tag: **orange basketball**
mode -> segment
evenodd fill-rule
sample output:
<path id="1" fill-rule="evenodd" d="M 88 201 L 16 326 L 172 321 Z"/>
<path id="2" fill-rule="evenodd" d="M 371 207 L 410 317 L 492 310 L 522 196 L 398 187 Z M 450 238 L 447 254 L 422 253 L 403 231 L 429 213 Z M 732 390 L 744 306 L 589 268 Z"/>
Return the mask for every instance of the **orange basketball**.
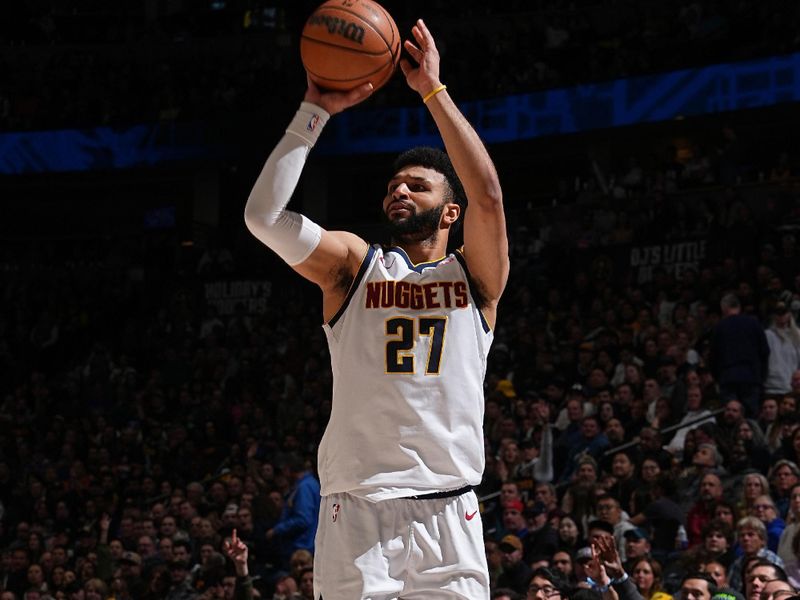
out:
<path id="1" fill-rule="evenodd" d="M 300 46 L 302 62 L 312 81 L 321 87 L 332 90 L 348 90 L 370 81 L 376 90 L 388 81 L 396 69 L 400 56 L 401 41 L 398 29 L 392 17 L 382 6 L 371 0 L 329 0 L 317 8 L 308 19 L 303 29 Z"/>

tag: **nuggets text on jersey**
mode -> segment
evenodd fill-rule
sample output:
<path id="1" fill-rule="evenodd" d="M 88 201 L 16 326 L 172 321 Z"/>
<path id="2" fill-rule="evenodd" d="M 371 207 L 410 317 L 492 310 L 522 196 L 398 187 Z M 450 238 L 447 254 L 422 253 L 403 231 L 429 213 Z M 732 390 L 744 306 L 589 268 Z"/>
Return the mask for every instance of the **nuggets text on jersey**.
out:
<path id="1" fill-rule="evenodd" d="M 469 305 L 468 286 L 464 281 L 439 281 L 423 284 L 418 284 L 405 281 L 393 281 L 372 281 L 367 283 L 365 308 L 369 309 L 382 308 L 396 308 L 418 310 L 427 310 L 433 308 L 465 308 Z"/>

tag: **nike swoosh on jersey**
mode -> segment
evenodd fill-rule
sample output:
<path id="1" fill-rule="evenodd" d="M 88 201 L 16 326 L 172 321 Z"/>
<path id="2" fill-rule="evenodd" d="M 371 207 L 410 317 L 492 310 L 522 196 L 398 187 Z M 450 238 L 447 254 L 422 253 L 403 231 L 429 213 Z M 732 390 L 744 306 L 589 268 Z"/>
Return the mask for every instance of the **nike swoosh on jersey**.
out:
<path id="1" fill-rule="evenodd" d="M 465 517 L 467 521 L 469 521 L 473 519 L 477 513 L 479 511 L 475 511 L 470 514 L 465 512 Z"/>

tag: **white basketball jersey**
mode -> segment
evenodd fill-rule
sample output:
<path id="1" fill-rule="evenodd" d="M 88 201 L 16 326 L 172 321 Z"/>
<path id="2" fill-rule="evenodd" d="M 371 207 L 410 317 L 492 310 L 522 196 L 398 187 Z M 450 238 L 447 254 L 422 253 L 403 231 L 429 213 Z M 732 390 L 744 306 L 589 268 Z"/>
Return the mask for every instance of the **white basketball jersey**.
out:
<path id="1" fill-rule="evenodd" d="M 333 374 L 332 414 L 319 449 L 319 471 L 323 496 L 344 491 L 373 501 L 451 490 L 480 483 L 484 467 L 483 422 L 484 407 L 483 386 L 487 356 L 493 335 L 471 293 L 464 258 L 458 253 L 430 263 L 413 265 L 404 251 L 396 247 L 385 251 L 376 245 L 368 251 L 341 309 L 324 327 L 329 343 Z"/>

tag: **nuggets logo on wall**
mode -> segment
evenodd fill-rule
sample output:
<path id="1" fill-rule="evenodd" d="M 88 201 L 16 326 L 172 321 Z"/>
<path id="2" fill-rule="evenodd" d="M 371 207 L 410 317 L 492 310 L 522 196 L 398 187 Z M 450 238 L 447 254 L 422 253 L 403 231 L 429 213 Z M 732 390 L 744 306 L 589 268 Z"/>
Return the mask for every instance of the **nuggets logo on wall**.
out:
<path id="1" fill-rule="evenodd" d="M 332 506 L 332 522 L 336 522 L 337 520 L 340 509 L 340 504 L 336 503 L 335 502 Z"/>

